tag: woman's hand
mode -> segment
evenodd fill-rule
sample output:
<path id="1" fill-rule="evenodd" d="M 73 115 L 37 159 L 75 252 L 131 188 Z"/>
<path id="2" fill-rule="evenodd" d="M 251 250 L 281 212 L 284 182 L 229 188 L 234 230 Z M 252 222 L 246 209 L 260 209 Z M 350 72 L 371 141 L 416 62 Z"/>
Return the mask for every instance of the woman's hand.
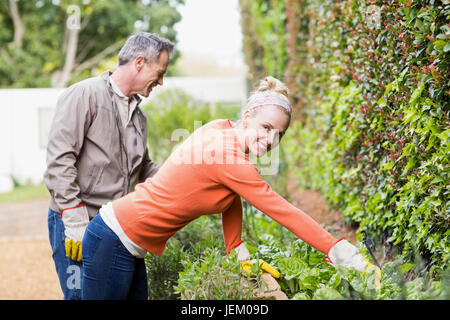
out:
<path id="1" fill-rule="evenodd" d="M 368 270 L 373 270 L 376 278 L 374 280 L 375 285 L 379 286 L 382 278 L 381 269 L 371 263 L 364 257 L 360 254 L 357 248 L 346 240 L 339 240 L 329 251 L 326 258 L 326 261 L 336 266 L 341 266 L 349 268 L 353 267 L 357 270 L 365 273 Z"/>
<path id="2" fill-rule="evenodd" d="M 263 271 L 267 272 L 273 276 L 275 278 L 280 278 L 280 272 L 273 267 L 271 265 L 260 259 L 259 261 L 259 265 L 260 269 L 259 274 L 262 274 Z M 257 259 L 252 259 L 254 260 L 249 260 L 241 262 L 241 269 L 243 269 L 248 275 L 252 275 L 253 273 L 251 269 L 253 263 L 257 263 Z"/>
<path id="3" fill-rule="evenodd" d="M 243 269 L 248 275 L 252 275 L 251 268 L 252 264 L 257 262 L 256 258 L 252 260 L 248 260 L 250 257 L 250 255 L 247 248 L 243 242 L 239 246 L 234 249 L 236 252 L 238 261 L 241 261 L 241 269 Z M 261 271 L 259 272 L 265 271 L 271 274 L 273 277 L 278 278 L 280 277 L 280 273 L 274 268 L 269 264 L 262 260 L 259 260 L 259 264 Z"/>
<path id="4" fill-rule="evenodd" d="M 237 258 L 239 262 L 240 261 L 248 260 L 250 256 L 249 252 L 247 248 L 244 243 L 243 241 L 240 245 L 235 248 L 234 249 L 237 254 Z"/>

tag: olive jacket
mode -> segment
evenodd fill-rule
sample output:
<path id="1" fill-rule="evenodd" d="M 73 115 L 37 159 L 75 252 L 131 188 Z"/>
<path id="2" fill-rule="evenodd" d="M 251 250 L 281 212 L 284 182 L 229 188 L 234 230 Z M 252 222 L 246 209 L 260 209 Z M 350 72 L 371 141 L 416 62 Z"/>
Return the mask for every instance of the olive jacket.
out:
<path id="1" fill-rule="evenodd" d="M 109 80 L 110 72 L 108 71 L 99 76 L 87 79 L 77 83 L 66 89 L 58 99 L 47 146 L 47 168 L 44 175 L 44 181 L 51 195 L 49 207 L 54 211 L 61 213 L 61 218 L 66 210 L 77 211 L 82 210 L 92 218 L 103 204 L 123 196 L 134 190 L 135 185 L 154 175 L 160 167 L 149 158 L 147 143 L 147 124 L 145 114 L 139 106 L 141 99 L 135 95 L 138 100 L 138 105 L 133 113 L 131 120 L 135 128 L 138 161 L 133 161 L 133 167 L 129 167 L 124 136 L 124 131 L 114 93 Z"/>

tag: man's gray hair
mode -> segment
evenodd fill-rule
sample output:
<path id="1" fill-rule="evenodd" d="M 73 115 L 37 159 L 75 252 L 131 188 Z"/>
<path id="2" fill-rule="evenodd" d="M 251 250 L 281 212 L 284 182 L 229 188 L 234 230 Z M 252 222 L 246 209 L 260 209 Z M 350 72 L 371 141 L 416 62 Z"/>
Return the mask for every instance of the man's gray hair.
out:
<path id="1" fill-rule="evenodd" d="M 148 64 L 156 61 L 159 57 L 162 51 L 167 51 L 168 54 L 171 55 L 174 47 L 173 43 L 167 39 L 158 36 L 158 35 L 146 32 L 140 32 L 129 37 L 120 51 L 118 55 L 119 62 L 119 66 L 124 65 L 133 60 L 139 56 L 143 56 L 145 60 Z"/>

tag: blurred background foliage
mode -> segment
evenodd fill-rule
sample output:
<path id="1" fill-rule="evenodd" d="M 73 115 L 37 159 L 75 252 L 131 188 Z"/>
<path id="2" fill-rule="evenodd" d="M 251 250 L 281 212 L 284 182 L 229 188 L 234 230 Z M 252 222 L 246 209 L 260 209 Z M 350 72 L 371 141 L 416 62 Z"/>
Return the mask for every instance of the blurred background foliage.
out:
<path id="1" fill-rule="evenodd" d="M 210 121 L 216 119 L 229 119 L 234 121 L 238 119 L 241 107 L 239 103 L 226 103 L 220 102 L 212 103 L 208 103 L 193 97 L 179 89 L 173 89 L 164 91 L 157 95 L 146 105 L 142 107 L 147 117 L 148 129 L 148 136 L 149 152 L 152 159 L 161 165 L 171 153 L 173 149 L 176 145 L 181 143 L 196 129 Z M 175 133 L 185 133 L 179 137 Z"/>
<path id="2" fill-rule="evenodd" d="M 0 87 L 7 88 L 50 87 L 63 87 L 117 66 L 117 54 L 126 39 L 134 32 L 145 31 L 156 33 L 176 43 L 176 32 L 173 26 L 182 19 L 175 6 L 185 1 L 183 0 L 28 0 L 5 0 L 0 2 Z M 167 75 L 171 74 L 174 63 L 180 54 L 176 50 L 169 66 Z"/>

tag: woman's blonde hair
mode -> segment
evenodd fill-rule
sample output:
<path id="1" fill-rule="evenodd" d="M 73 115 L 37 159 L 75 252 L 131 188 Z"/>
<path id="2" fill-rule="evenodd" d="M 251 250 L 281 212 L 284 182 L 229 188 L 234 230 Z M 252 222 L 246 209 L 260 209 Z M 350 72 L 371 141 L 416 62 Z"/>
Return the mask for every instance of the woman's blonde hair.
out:
<path id="1" fill-rule="evenodd" d="M 260 81 L 259 85 L 256 90 L 251 93 L 253 94 L 257 92 L 271 91 L 282 94 L 288 98 L 289 98 L 289 92 L 288 88 L 284 83 L 277 79 L 271 76 L 268 76 L 261 80 Z"/>
<path id="2" fill-rule="evenodd" d="M 257 100 L 256 97 L 262 93 L 275 93 L 284 96 L 283 99 L 287 102 L 282 104 L 282 106 L 276 105 L 287 115 L 291 118 L 292 109 L 290 106 L 288 98 L 289 98 L 289 90 L 287 86 L 281 81 L 271 76 L 267 76 L 259 82 L 259 86 L 252 92 L 249 98 L 249 102 Z M 259 107 L 251 107 L 251 114 L 254 115 L 261 109 L 260 107 L 264 107 L 264 104 Z"/>

